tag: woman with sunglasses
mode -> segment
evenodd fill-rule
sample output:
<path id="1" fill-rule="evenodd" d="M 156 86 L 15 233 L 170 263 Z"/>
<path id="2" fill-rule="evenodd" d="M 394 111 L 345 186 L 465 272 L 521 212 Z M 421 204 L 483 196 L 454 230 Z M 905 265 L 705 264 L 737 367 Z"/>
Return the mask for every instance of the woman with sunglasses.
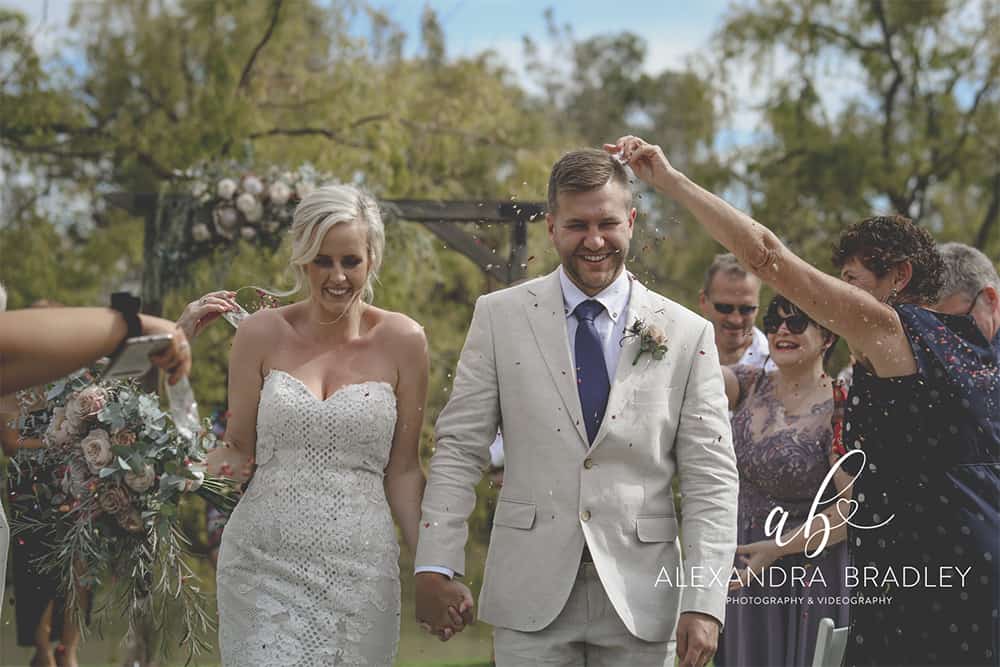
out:
<path id="1" fill-rule="evenodd" d="M 833 451 L 832 419 L 834 408 L 832 381 L 823 366 L 838 338 L 779 294 L 770 301 L 763 323 L 775 371 L 747 365 L 722 366 L 732 416 L 733 439 L 740 479 L 739 493 L 737 566 L 740 582 L 733 577 L 725 627 L 714 662 L 718 666 L 809 664 L 814 653 L 819 620 L 830 616 L 841 625 L 847 623 L 847 610 L 842 604 L 825 602 L 826 597 L 842 598 L 848 591 L 843 577 L 848 555 L 842 538 L 832 539 L 819 551 L 816 537 L 810 544 L 810 557 L 805 557 L 806 540 L 799 528 L 808 520 L 813 502 L 837 457 Z M 788 513 L 781 546 L 764 532 L 766 519 L 776 505 Z M 842 491 L 849 498 L 848 480 L 840 474 L 834 479 L 837 488 L 824 491 L 824 499 Z M 803 602 L 762 603 L 761 599 L 799 600 Z M 836 524 L 835 505 L 824 510 Z M 819 521 L 813 524 L 812 534 L 818 534 Z M 805 578 L 792 576 L 809 572 Z"/>
<path id="2" fill-rule="evenodd" d="M 629 135 L 604 148 L 619 153 L 638 177 L 686 208 L 709 233 L 763 280 L 848 342 L 856 360 L 844 427 L 845 446 L 861 451 L 853 485 L 854 507 L 847 539 L 855 567 L 873 576 L 862 579 L 851 594 L 867 602 L 853 605 L 844 665 L 996 665 L 1000 636 L 998 628 L 1000 504 L 1000 325 L 981 332 L 972 317 L 942 315 L 928 309 L 941 287 L 942 260 L 929 234 L 902 216 L 874 217 L 855 224 L 843 234 L 834 255 L 842 281 L 825 274 L 792 253 L 770 230 L 699 186 L 672 167 L 659 147 Z M 924 573 L 924 581 L 906 586 L 904 572 Z M 946 582 L 938 572 L 964 573 Z"/>

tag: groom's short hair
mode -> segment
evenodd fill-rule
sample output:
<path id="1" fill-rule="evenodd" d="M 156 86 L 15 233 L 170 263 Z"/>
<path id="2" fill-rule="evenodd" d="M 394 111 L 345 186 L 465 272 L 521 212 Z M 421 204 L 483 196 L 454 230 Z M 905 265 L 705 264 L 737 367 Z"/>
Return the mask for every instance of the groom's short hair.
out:
<path id="1" fill-rule="evenodd" d="M 628 184 L 628 176 L 623 166 L 614 156 L 603 150 L 588 148 L 565 153 L 553 166 L 549 178 L 547 204 L 549 213 L 555 213 L 557 208 L 557 197 L 560 192 L 584 192 L 601 188 L 612 180 L 622 186 L 627 195 L 627 206 L 631 209 L 631 190 Z"/>

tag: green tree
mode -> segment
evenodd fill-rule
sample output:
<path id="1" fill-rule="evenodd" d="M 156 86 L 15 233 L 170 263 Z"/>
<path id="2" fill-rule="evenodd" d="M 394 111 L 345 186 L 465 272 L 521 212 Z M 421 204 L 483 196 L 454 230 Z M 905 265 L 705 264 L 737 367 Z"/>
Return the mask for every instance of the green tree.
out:
<path id="1" fill-rule="evenodd" d="M 894 210 L 927 225 L 939 238 L 973 243 L 994 256 L 1000 255 L 1000 170 L 1000 126 L 1000 8 L 997 4 L 947 0 L 914 3 L 883 0 L 776 0 L 739 6 L 730 11 L 715 41 L 729 73 L 745 71 L 751 66 L 773 83 L 764 103 L 762 137 L 739 156 L 748 166 L 741 178 L 751 193 L 752 210 L 814 259 L 825 256 L 831 239 L 848 223 L 877 211 Z M 829 89 L 823 82 L 833 68 L 854 78 L 854 90 Z"/>

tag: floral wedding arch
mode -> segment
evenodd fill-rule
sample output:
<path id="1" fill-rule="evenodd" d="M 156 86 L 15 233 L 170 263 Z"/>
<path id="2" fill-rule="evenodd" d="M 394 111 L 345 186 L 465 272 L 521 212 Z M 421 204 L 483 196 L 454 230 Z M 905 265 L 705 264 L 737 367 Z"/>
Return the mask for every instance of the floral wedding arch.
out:
<path id="1" fill-rule="evenodd" d="M 145 312 L 160 314 L 164 293 L 181 285 L 189 264 L 243 240 L 277 251 L 290 224 L 295 207 L 303 197 L 319 185 L 338 180 L 306 163 L 294 170 L 272 167 L 257 170 L 234 163 L 194 168 L 177 174 L 178 178 L 162 187 L 159 193 L 114 193 L 106 197 L 111 204 L 145 218 L 145 228 L 142 294 Z M 379 200 L 385 221 L 406 220 L 421 223 L 453 249 L 475 262 L 484 272 L 503 284 L 511 284 L 526 275 L 527 225 L 543 216 L 545 204 L 537 202 L 431 200 Z M 510 255 L 505 259 L 453 223 L 470 222 L 510 224 Z"/>

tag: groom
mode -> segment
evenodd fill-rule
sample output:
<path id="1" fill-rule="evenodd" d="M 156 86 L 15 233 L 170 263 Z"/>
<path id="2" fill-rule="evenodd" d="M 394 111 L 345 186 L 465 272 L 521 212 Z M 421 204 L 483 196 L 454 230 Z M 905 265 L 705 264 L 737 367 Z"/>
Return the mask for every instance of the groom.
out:
<path id="1" fill-rule="evenodd" d="M 703 667 L 713 655 L 724 616 L 726 586 L 736 545 L 737 476 L 725 398 L 712 325 L 674 302 L 648 290 L 624 269 L 636 214 L 623 165 L 604 151 L 588 149 L 567 153 L 553 166 L 548 187 L 548 231 L 562 265 L 549 275 L 479 298 L 456 372 L 451 398 L 436 423 L 436 445 L 425 493 L 416 560 L 417 618 L 447 638 L 464 586 L 452 577 L 464 573 L 468 517 L 475 505 L 475 487 L 489 461 L 489 447 L 502 424 L 506 461 L 503 488 L 497 505 L 481 593 L 479 618 L 495 626 L 496 663 L 500 667 L 530 665 L 673 665 L 675 650 L 685 666 Z M 679 525 L 671 487 L 676 474 L 681 494 Z"/>

